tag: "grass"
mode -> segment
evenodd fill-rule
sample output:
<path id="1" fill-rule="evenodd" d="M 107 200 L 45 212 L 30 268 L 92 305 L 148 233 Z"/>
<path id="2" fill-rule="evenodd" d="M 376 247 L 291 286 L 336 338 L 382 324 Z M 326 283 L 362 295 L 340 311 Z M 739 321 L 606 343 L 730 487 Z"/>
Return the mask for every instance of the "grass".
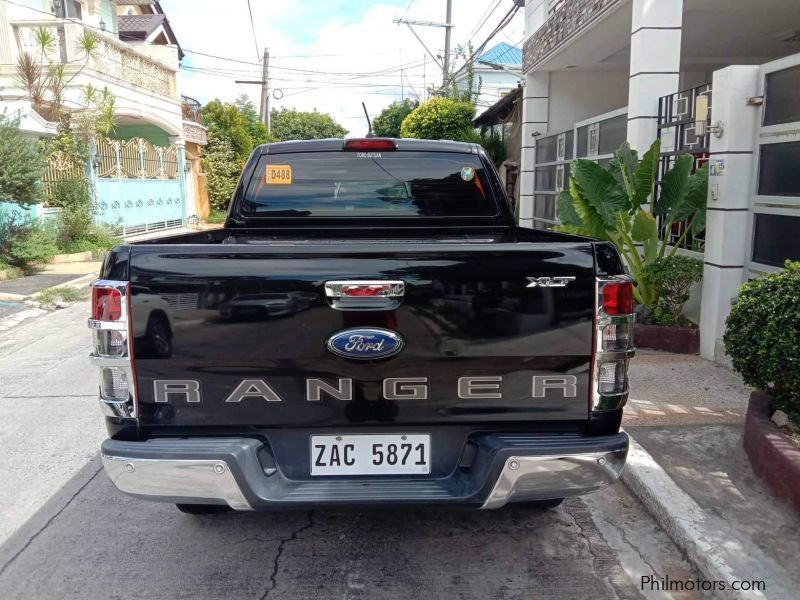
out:
<path id="1" fill-rule="evenodd" d="M 57 302 L 75 302 L 83 299 L 87 296 L 85 291 L 70 287 L 60 287 L 58 288 L 47 288 L 38 294 L 37 299 L 40 304 L 50 306 L 55 306 Z"/>
<path id="2" fill-rule="evenodd" d="M 226 216 L 226 212 L 215 209 L 212 209 L 209 215 L 205 218 L 206 223 L 213 224 L 220 224 L 225 222 Z"/>
<path id="3" fill-rule="evenodd" d="M 14 279 L 24 276 L 24 271 L 16 267 L 10 265 L 1 260 L 0 261 L 0 281 Z"/>

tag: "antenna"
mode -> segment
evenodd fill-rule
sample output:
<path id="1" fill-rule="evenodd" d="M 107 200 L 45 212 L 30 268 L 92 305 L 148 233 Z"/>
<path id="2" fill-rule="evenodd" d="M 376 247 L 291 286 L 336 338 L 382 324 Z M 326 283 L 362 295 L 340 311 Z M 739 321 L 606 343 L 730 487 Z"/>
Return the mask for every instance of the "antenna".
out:
<path id="1" fill-rule="evenodd" d="M 372 131 L 371 122 L 364 102 L 362 102 L 362 105 L 364 112 L 368 125 L 368 131 L 366 135 L 367 138 L 375 137 Z"/>

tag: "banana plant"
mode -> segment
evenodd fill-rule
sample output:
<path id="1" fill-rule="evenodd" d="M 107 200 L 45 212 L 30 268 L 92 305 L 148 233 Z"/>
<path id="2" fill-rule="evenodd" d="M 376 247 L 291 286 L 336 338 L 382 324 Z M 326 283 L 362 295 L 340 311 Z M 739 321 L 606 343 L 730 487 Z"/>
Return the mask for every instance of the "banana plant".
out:
<path id="1" fill-rule="evenodd" d="M 678 155 L 672 167 L 662 177 L 657 201 L 651 205 L 646 203 L 654 188 L 660 150 L 660 141 L 656 140 L 640 160 L 626 141 L 615 153 L 607 169 L 590 160 L 578 158 L 572 162 L 569 190 L 561 193 L 557 200 L 558 214 L 562 224 L 554 229 L 562 232 L 610 241 L 617 248 L 631 273 L 638 283 L 634 290 L 636 301 L 652 309 L 658 303 L 658 293 L 654 286 L 648 284 L 642 276 L 645 265 L 668 254 L 673 256 L 690 231 L 695 236 L 705 229 L 706 200 L 708 179 L 707 164 L 693 173 L 694 156 L 687 154 Z M 670 247 L 667 236 L 660 240 L 657 217 L 662 217 L 666 232 L 675 223 L 687 220 L 687 225 L 677 242 Z"/>

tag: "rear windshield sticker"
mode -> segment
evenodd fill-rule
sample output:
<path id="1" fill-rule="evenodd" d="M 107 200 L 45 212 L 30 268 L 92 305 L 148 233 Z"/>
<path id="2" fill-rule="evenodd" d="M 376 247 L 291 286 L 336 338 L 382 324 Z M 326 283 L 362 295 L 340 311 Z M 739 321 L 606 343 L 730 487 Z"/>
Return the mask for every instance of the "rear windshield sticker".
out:
<path id="1" fill-rule="evenodd" d="M 266 172 L 266 183 L 274 185 L 287 185 L 292 184 L 292 165 L 267 165 L 265 170 Z"/>
<path id="2" fill-rule="evenodd" d="M 468 166 L 461 169 L 460 175 L 463 181 L 467 182 L 472 181 L 475 175 L 474 168 Z"/>

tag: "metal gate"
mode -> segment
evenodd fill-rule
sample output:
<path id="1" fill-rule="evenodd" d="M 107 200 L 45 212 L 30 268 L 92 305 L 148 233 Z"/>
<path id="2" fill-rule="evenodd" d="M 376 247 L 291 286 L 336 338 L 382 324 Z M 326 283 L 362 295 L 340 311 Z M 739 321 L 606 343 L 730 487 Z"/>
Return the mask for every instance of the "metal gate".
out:
<path id="1" fill-rule="evenodd" d="M 759 119 L 754 146 L 755 153 L 750 219 L 750 246 L 748 254 L 748 275 L 754 276 L 767 271 L 779 270 L 786 259 L 800 260 L 800 54 L 763 64 L 759 69 L 758 96 L 750 102 L 761 102 Z"/>

